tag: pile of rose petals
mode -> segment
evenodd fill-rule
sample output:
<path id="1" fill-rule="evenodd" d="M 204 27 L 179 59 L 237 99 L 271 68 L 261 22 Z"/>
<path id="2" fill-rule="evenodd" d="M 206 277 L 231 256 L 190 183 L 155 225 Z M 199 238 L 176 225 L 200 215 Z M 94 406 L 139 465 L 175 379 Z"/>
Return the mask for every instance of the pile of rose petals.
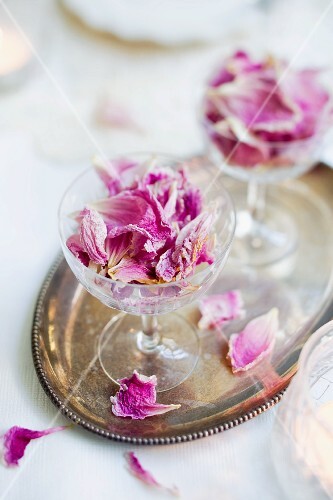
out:
<path id="1" fill-rule="evenodd" d="M 330 96 L 320 81 L 321 71 L 314 69 L 295 69 L 282 60 L 271 57 L 258 61 L 252 59 L 246 52 L 239 51 L 225 60 L 223 65 L 210 82 L 206 91 L 204 106 L 205 122 L 210 138 L 221 151 L 229 163 L 244 167 L 251 167 L 261 164 L 276 166 L 283 165 L 288 161 L 288 148 L 286 154 L 285 145 L 291 150 L 299 140 L 310 139 L 320 135 L 331 120 L 332 108 L 330 102 Z"/>
<path id="2" fill-rule="evenodd" d="M 67 239 L 67 247 L 83 264 L 104 276 L 127 283 L 156 284 L 180 280 L 194 273 L 197 266 L 202 263 L 211 264 L 214 260 L 212 253 L 214 242 L 212 227 L 214 220 L 214 214 L 203 210 L 203 201 L 201 191 L 189 181 L 185 168 L 175 169 L 164 167 L 145 168 L 145 174 L 139 175 L 140 165 L 126 158 L 105 162 L 96 159 L 95 169 L 108 190 L 108 197 L 91 203 L 75 216 L 78 223 L 78 231 Z"/>

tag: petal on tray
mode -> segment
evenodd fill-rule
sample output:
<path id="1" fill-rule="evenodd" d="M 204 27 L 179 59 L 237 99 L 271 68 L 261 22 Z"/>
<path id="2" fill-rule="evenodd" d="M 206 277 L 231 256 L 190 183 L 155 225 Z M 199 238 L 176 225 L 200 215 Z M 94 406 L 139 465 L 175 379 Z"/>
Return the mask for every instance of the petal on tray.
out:
<path id="1" fill-rule="evenodd" d="M 199 304 L 199 308 L 202 316 L 198 324 L 200 329 L 214 329 L 221 328 L 226 323 L 241 317 L 244 313 L 243 305 L 244 306 L 242 295 L 238 289 L 221 294 L 217 294 L 204 297 Z"/>
<path id="2" fill-rule="evenodd" d="M 19 465 L 19 460 L 23 457 L 26 448 L 30 441 L 47 435 L 56 432 L 63 430 L 70 426 L 61 426 L 55 427 L 41 431 L 36 431 L 16 426 L 12 426 L 2 437 L 3 441 L 3 457 L 5 464 L 9 467 L 14 467 Z"/>
<path id="3" fill-rule="evenodd" d="M 228 357 L 230 360 L 233 373 L 241 371 L 245 371 L 253 367 L 271 352 L 274 346 L 276 334 L 278 330 L 278 309 L 273 307 L 269 312 L 250 321 L 246 326 L 242 332 L 230 335 Z"/>
<path id="4" fill-rule="evenodd" d="M 162 414 L 177 409 L 182 405 L 167 405 L 156 403 L 156 390 L 157 380 L 155 375 L 147 377 L 134 371 L 133 376 L 119 380 L 120 388 L 116 395 L 111 397 L 112 409 L 113 414 L 119 417 L 129 417 L 133 419 L 141 420 L 151 416 Z"/>
<path id="5" fill-rule="evenodd" d="M 179 490 L 175 487 L 169 488 L 162 485 L 158 482 L 150 472 L 143 468 L 139 460 L 136 455 L 132 452 L 128 452 L 124 454 L 127 464 L 129 472 L 146 485 L 162 489 L 166 491 L 175 496 L 179 496 Z"/>

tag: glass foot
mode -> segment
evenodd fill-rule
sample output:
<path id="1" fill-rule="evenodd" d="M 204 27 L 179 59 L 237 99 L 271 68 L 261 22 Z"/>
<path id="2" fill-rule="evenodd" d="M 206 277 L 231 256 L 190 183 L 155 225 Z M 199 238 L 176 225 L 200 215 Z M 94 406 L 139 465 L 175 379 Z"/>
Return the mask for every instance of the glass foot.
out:
<path id="1" fill-rule="evenodd" d="M 157 330 L 151 344 L 147 346 L 142 329 L 142 317 L 121 313 L 111 320 L 104 328 L 99 338 L 98 349 L 99 360 L 106 375 L 114 382 L 122 378 L 131 376 L 134 370 L 146 376 L 157 375 L 157 393 L 174 388 L 183 382 L 190 376 L 196 365 L 199 357 L 199 341 L 196 331 L 192 325 L 181 316 L 175 313 L 159 316 Z"/>
<path id="2" fill-rule="evenodd" d="M 252 266 L 264 266 L 273 264 L 280 261 L 290 255 L 296 250 L 298 243 L 298 229 L 293 214 L 292 207 L 286 206 L 282 201 L 267 193 L 264 216 L 260 219 L 253 218 L 246 204 L 246 194 L 244 190 L 243 195 L 237 191 L 235 198 L 237 217 L 237 223 L 235 237 L 231 255 L 244 264 Z"/>

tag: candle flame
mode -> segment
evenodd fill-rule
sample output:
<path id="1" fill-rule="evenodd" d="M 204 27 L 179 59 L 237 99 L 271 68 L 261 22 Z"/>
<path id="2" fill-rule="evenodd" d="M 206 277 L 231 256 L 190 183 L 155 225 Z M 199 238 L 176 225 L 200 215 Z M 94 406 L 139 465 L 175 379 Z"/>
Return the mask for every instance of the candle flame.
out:
<path id="1" fill-rule="evenodd" d="M 19 70 L 25 67 L 31 59 L 31 53 L 30 49 L 16 30 L 8 28 L 0 28 L 0 50 L 1 54 L 0 61 L 0 76 L 10 74 Z"/>

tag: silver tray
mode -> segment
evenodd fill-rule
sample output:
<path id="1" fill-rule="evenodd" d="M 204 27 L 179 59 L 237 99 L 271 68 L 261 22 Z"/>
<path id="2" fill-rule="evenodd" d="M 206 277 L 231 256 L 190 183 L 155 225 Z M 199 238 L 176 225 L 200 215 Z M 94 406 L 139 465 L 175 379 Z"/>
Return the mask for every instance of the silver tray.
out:
<path id="1" fill-rule="evenodd" d="M 109 309 L 85 291 L 76 279 L 62 257 L 58 258 L 50 270 L 42 287 L 36 307 L 32 330 L 32 348 L 33 360 L 40 383 L 51 400 L 67 418 L 88 430 L 109 439 L 138 444 L 166 444 L 188 441 L 217 433 L 238 425 L 269 409 L 279 401 L 296 369 L 301 348 L 314 330 L 333 316 L 332 275 L 332 214 L 327 206 L 333 207 L 333 171 L 325 167 L 319 167 L 301 181 L 291 183 L 285 187 L 272 187 L 270 195 L 278 198 L 292 209 L 299 228 L 299 249 L 290 261 L 268 269 L 255 271 L 242 267 L 231 258 L 227 267 L 217 279 L 209 293 L 220 292 L 236 287 L 242 288 L 248 312 L 244 322 L 274 306 L 279 306 L 281 331 L 271 363 L 241 376 L 233 375 L 225 360 L 228 335 L 233 331 L 238 331 L 242 324 L 229 325 L 225 330 L 225 336 L 218 336 L 211 332 L 200 332 L 202 354 L 196 369 L 188 380 L 176 388 L 158 395 L 158 402 L 182 404 L 179 410 L 141 421 L 117 418 L 111 412 L 110 397 L 117 389 L 103 372 L 95 353 L 98 334 L 116 311 Z M 181 311 L 194 325 L 200 316 L 195 304 Z M 244 185 L 226 180 L 231 191 L 240 196 Z"/>

